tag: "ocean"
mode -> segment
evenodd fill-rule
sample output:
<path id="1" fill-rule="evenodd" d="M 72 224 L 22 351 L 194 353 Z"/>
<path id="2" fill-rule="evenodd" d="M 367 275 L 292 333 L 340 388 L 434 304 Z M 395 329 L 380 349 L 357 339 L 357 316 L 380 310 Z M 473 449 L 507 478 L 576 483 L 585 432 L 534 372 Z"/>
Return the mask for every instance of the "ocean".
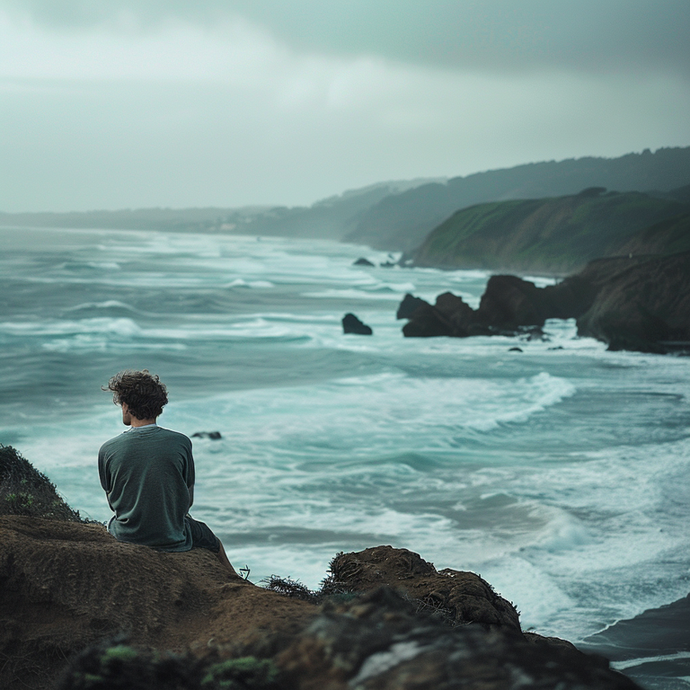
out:
<path id="1" fill-rule="evenodd" d="M 97 476 L 96 459 L 101 443 L 124 430 L 119 409 L 101 388 L 118 370 L 147 368 L 167 383 L 170 401 L 158 423 L 188 434 L 219 431 L 222 439 L 193 438 L 197 477 L 193 515 L 209 524 L 220 537 L 235 568 L 248 566 L 253 583 L 275 574 L 317 587 L 335 553 L 384 544 L 411 549 L 437 566 L 476 571 L 519 608 L 523 629 L 578 642 L 618 621 L 683 598 L 690 592 L 690 358 L 607 351 L 602 343 L 577 336 L 574 321 L 547 321 L 545 341 L 500 337 L 404 339 L 395 311 L 407 291 L 431 301 L 448 289 L 477 307 L 489 273 L 378 267 L 390 257 L 366 247 L 314 240 L 145 231 L 1 228 L 0 239 L 0 443 L 13 446 L 50 478 L 70 505 L 92 519 L 108 520 L 109 510 Z M 340 319 L 350 311 L 373 328 L 374 336 L 343 335 Z M 690 688 L 690 664 L 686 672 L 649 682 L 649 687 Z M 378 266 L 353 266 L 362 255 Z M 553 279 L 534 277 L 539 286 Z"/>

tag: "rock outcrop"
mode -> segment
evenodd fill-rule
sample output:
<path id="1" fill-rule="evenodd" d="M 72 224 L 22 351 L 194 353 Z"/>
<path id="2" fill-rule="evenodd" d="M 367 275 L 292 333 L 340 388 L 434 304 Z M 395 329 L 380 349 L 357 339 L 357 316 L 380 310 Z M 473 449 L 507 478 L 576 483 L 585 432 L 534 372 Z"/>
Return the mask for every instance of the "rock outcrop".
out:
<path id="1" fill-rule="evenodd" d="M 24 688 L 48 688 L 69 657 L 87 646 L 125 631 L 131 644 L 165 650 L 207 649 L 209 640 L 249 640 L 258 630 L 295 632 L 314 616 L 314 606 L 257 587 L 237 576 L 232 578 L 212 553 L 201 548 L 178 554 L 158 552 L 148 547 L 117 542 L 100 524 L 88 524 L 19 516 L 1 516 L 0 521 L 0 686 L 5 690 Z"/>
<path id="2" fill-rule="evenodd" d="M 667 257 L 659 257 L 631 265 L 602 282 L 591 307 L 578 318 L 578 332 L 582 335 L 590 336 L 606 342 L 611 350 L 634 350 L 648 352 L 665 352 L 683 347 L 690 348 L 690 252 Z"/>
<path id="3" fill-rule="evenodd" d="M 325 605 L 317 618 L 282 649 L 275 657 L 277 664 L 301 690 L 345 690 L 355 688 L 365 690 L 446 690 L 461 688 L 472 690 L 516 690 L 520 688 L 587 688 L 634 689 L 636 685 L 626 677 L 610 671 L 606 662 L 597 657 L 587 656 L 571 648 L 534 644 L 514 630 L 498 627 L 490 630 L 474 625 L 459 625 L 453 628 L 430 616 L 420 615 L 414 604 L 387 587 L 380 587 L 348 603 Z"/>
<path id="4" fill-rule="evenodd" d="M 690 594 L 679 600 L 659 608 L 647 610 L 632 619 L 620 620 L 604 630 L 587 638 L 581 643 L 584 649 L 606 656 L 612 660 L 625 663 L 626 673 L 646 687 L 662 687 L 675 685 L 673 679 L 687 678 L 690 674 Z M 679 679 L 675 683 L 683 683 Z"/>
<path id="5" fill-rule="evenodd" d="M 24 487 L 28 476 L 35 496 L 48 496 L 52 502 L 41 508 L 48 516 L 0 514 L 0 687 L 4 690 L 288 690 L 371 688 L 516 688 L 635 688 L 629 680 L 611 671 L 603 657 L 584 655 L 567 642 L 522 633 L 516 609 L 477 574 L 449 569 L 439 570 L 412 551 L 384 546 L 336 556 L 318 593 L 297 582 L 272 576 L 264 589 L 225 569 L 212 553 L 201 548 L 182 553 L 167 553 L 115 540 L 100 523 L 86 522 L 60 500 L 61 512 L 53 504 L 54 486 L 11 447 L 0 447 L 0 486 L 7 506 L 21 509 L 24 504 L 8 499 L 15 482 Z"/>
<path id="6" fill-rule="evenodd" d="M 540 688 L 635 688 L 633 682 L 610 670 L 604 659 L 583 654 L 567 643 L 521 633 L 516 610 L 477 575 L 453 570 L 438 570 L 415 553 L 386 546 L 335 557 L 321 596 L 322 605 L 283 596 L 228 574 L 211 553 L 200 549 L 178 554 L 160 553 L 146 547 L 116 542 L 101 525 L 5 515 L 0 518 L 0 686 L 9 690 L 50 688 L 70 657 L 74 659 L 61 679 L 60 690 L 85 689 L 84 677 L 100 676 L 102 689 L 121 687 L 122 680 L 139 678 L 141 683 L 130 687 L 168 688 L 158 681 L 176 673 L 176 689 L 194 690 L 230 687 L 228 679 L 254 679 L 245 687 L 344 690 L 348 688 L 519 688 L 527 683 Z M 107 642 L 124 631 L 127 641 Z M 79 652 L 90 645 L 98 645 L 91 651 Z M 185 674 L 175 671 L 183 663 Z"/>
<path id="7" fill-rule="evenodd" d="M 80 515 L 66 504 L 47 477 L 38 471 L 12 447 L 0 444 L 0 515 L 7 514 L 45 517 L 81 523 Z"/>
<path id="8" fill-rule="evenodd" d="M 511 275 L 495 275 L 490 278 L 478 309 L 474 310 L 451 292 L 439 295 L 434 306 L 407 294 L 398 311 L 398 318 L 408 318 L 409 322 L 402 328 L 406 337 L 494 335 L 516 335 L 528 329 L 541 328 L 547 319 L 577 319 L 578 334 L 602 340 L 613 350 L 622 349 L 662 353 L 684 347 L 690 348 L 690 252 L 670 256 L 652 257 L 619 257 L 594 261 L 580 272 L 555 285 L 539 288 L 529 281 Z"/>
<path id="9" fill-rule="evenodd" d="M 371 327 L 365 324 L 355 315 L 351 313 L 347 313 L 342 319 L 343 332 L 346 334 L 369 335 L 373 334 Z"/>
<path id="10" fill-rule="evenodd" d="M 416 602 L 418 609 L 437 612 L 454 625 L 476 623 L 489 627 L 496 626 L 520 631 L 519 616 L 514 606 L 495 592 L 491 586 L 479 576 L 473 573 L 446 569 L 439 571 L 417 554 L 406 549 L 395 549 L 389 546 L 378 546 L 356 553 L 340 554 L 333 559 L 330 566 L 330 574 L 323 586 L 324 593 L 348 591 L 353 592 L 368 592 L 385 585 L 394 588 Z"/>
<path id="11" fill-rule="evenodd" d="M 190 437 L 195 438 L 204 438 L 212 440 L 218 440 L 222 439 L 222 434 L 218 431 L 213 431 L 209 432 L 204 431 L 200 432 L 196 432 Z"/>

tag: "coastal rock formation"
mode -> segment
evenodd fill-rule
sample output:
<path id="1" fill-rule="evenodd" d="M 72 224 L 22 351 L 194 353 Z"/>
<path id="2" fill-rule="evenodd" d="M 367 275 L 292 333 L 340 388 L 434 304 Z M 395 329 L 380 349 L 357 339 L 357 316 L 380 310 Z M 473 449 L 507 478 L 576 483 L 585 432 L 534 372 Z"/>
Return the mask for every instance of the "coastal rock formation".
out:
<path id="1" fill-rule="evenodd" d="M 407 293 L 399 305 L 396 315 L 396 319 L 409 319 L 416 310 L 418 308 L 424 306 L 429 306 L 425 300 Z"/>
<path id="2" fill-rule="evenodd" d="M 604 630 L 585 639 L 582 645 L 586 650 L 605 655 L 612 660 L 626 663 L 626 674 L 648 687 L 663 687 L 671 677 L 682 678 L 690 676 L 690 594 L 683 598 L 668 605 L 645 611 L 632 619 L 619 621 Z"/>
<path id="3" fill-rule="evenodd" d="M 443 336 L 466 337 L 472 334 L 468 330 L 473 318 L 474 312 L 461 298 L 450 293 L 444 293 L 438 297 L 434 306 L 430 305 L 425 301 L 407 294 L 397 313 L 409 313 L 407 317 L 397 317 L 411 319 L 403 328 L 403 332 L 406 337 L 426 337 Z M 407 300 L 407 307 L 403 306 Z"/>
<path id="4" fill-rule="evenodd" d="M 690 348 L 690 252 L 668 257 L 660 257 L 630 266 L 603 282 L 591 307 L 578 318 L 578 333 L 596 338 L 607 343 L 611 350 L 633 350 L 651 352 L 664 352 L 685 346 Z"/>
<path id="5" fill-rule="evenodd" d="M 346 334 L 369 335 L 373 335 L 373 330 L 369 326 L 365 324 L 355 315 L 351 313 L 347 313 L 342 319 L 343 332 Z"/>
<path id="6" fill-rule="evenodd" d="M 208 432 L 205 431 L 201 432 L 196 432 L 190 437 L 195 438 L 206 438 L 212 440 L 218 440 L 222 439 L 222 434 L 218 431 L 214 431 Z"/>
<path id="7" fill-rule="evenodd" d="M 515 335 L 524 327 L 543 326 L 548 311 L 544 295 L 534 284 L 516 277 L 499 275 L 490 278 L 478 310 L 474 310 L 459 297 L 449 292 L 439 295 L 434 305 L 408 294 L 401 303 L 397 318 L 409 318 L 408 322 L 403 328 L 403 334 L 407 337 L 432 337 L 437 336 L 466 337 L 480 335 Z"/>
<path id="8" fill-rule="evenodd" d="M 387 587 L 380 587 L 348 603 L 324 605 L 320 615 L 275 656 L 277 664 L 303 690 L 360 688 L 364 690 L 448 690 L 459 688 L 474 690 L 516 690 L 524 687 L 561 689 L 589 688 L 632 689 L 638 687 L 627 678 L 608 669 L 608 664 L 599 658 L 585 655 L 573 649 L 534 644 L 515 631 L 501 627 L 488 630 L 476 625 L 461 625 L 451 628 L 438 619 L 420 614 L 413 603 Z"/>
<path id="9" fill-rule="evenodd" d="M 218 672 L 268 673 L 271 668 L 284 679 L 279 686 L 297 690 L 362 688 L 519 688 L 526 680 L 540 688 L 635 688 L 631 681 L 609 669 L 603 658 L 583 654 L 567 643 L 520 633 L 516 610 L 477 575 L 451 570 L 439 571 L 412 552 L 385 547 L 336 556 L 323 592 L 323 605 L 289 598 L 228 575 L 212 554 L 201 549 L 179 554 L 160 553 L 146 547 L 116 542 L 101 525 L 5 515 L 0 518 L 0 684 L 6 690 L 49 688 L 68 659 L 89 645 L 100 644 L 100 652 L 86 653 L 73 662 L 69 671 L 78 680 L 97 661 L 124 678 L 126 663 L 147 663 L 147 676 L 157 676 L 151 665 L 169 668 L 188 657 L 188 683 L 176 687 L 196 690 L 212 663 Z M 128 647 L 105 641 L 124 630 Z M 175 651 L 178 661 L 146 649 Z M 61 688 L 83 687 L 68 675 Z M 353 600 L 351 591 L 365 592 Z"/>
<path id="10" fill-rule="evenodd" d="M 690 340 L 690 252 L 670 256 L 650 257 L 619 257 L 593 261 L 580 272 L 555 285 L 539 288 L 529 281 L 511 275 L 497 275 L 490 278 L 478 309 L 474 310 L 450 292 L 439 295 L 434 306 L 407 294 L 398 311 L 398 318 L 408 318 L 409 322 L 402 328 L 406 337 L 493 335 L 516 335 L 528 328 L 541 328 L 548 318 L 577 318 L 578 334 L 602 340 L 613 350 L 622 349 L 662 353 L 689 346 Z"/>
<path id="11" fill-rule="evenodd" d="M 406 549 L 395 549 L 390 546 L 378 546 L 356 553 L 340 554 L 333 559 L 330 566 L 330 575 L 324 584 L 324 592 L 339 591 L 369 592 L 384 585 L 395 588 L 415 601 L 422 609 L 440 613 L 454 625 L 460 624 L 479 623 L 487 627 L 496 626 L 520 631 L 519 616 L 514 606 L 495 592 L 491 586 L 479 576 L 473 573 L 446 569 L 439 571 L 417 554 Z"/>
<path id="12" fill-rule="evenodd" d="M 211 552 L 201 549 L 169 554 L 114 539 L 100 523 L 84 523 L 74 511 L 56 514 L 51 503 L 41 509 L 52 517 L 7 514 L 0 516 L 0 686 L 5 690 L 140 690 L 244 690 L 294 690 L 366 688 L 521 688 L 527 683 L 538 688 L 636 688 L 628 679 L 611 671 L 603 657 L 585 655 L 566 642 L 522 633 L 517 610 L 477 574 L 449 569 L 439 570 L 412 551 L 385 546 L 335 556 L 320 591 L 312 592 L 298 582 L 272 577 L 264 589 L 226 570 Z M 11 489 L 17 476 L 31 476 L 32 466 L 11 447 L 0 447 L 0 489 Z M 39 497 L 55 491 L 46 477 L 36 472 L 31 489 Z"/>
<path id="13" fill-rule="evenodd" d="M 538 288 L 533 283 L 511 275 L 494 275 L 489 280 L 480 302 L 478 313 L 478 320 L 494 330 L 515 330 L 520 326 L 542 326 L 553 308 L 546 293 Z"/>
<path id="14" fill-rule="evenodd" d="M 249 640 L 258 630 L 295 632 L 314 615 L 314 606 L 259 588 L 237 576 L 231 577 L 211 552 L 200 549 L 178 554 L 158 552 L 148 547 L 117 542 L 100 524 L 87 524 L 20 516 L 1 516 L 0 521 L 0 687 L 6 690 L 17 688 L 48 688 L 69 657 L 89 645 L 125 631 L 131 644 L 179 651 L 196 647 L 205 648 L 210 640 Z"/>

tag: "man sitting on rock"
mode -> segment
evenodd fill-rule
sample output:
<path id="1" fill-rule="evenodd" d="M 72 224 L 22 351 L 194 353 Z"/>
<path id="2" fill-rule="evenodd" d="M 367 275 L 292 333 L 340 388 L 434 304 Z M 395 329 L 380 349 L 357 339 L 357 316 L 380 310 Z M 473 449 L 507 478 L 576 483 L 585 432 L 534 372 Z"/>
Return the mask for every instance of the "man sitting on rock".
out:
<path id="1" fill-rule="evenodd" d="M 158 426 L 156 420 L 168 400 L 166 388 L 157 375 L 144 371 L 121 371 L 102 389 L 113 391 L 113 402 L 121 407 L 123 424 L 131 428 L 104 443 L 99 452 L 98 463 L 100 482 L 106 493 L 109 505 L 114 514 L 108 525 L 108 531 L 120 541 L 145 545 L 165 552 L 183 552 L 198 547 L 212 551 L 226 568 L 235 573 L 220 541 L 207 525 L 192 518 L 188 513 L 193 501 L 195 470 L 190 438 L 180 433 Z"/>

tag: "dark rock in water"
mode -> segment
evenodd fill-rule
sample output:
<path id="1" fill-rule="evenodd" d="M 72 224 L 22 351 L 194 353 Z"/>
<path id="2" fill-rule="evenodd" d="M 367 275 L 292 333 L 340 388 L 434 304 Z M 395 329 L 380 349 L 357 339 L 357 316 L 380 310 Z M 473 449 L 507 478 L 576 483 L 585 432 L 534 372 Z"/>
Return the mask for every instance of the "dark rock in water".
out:
<path id="1" fill-rule="evenodd" d="M 523 350 L 519 347 L 512 347 L 507 351 L 512 352 L 523 352 Z"/>
<path id="2" fill-rule="evenodd" d="M 435 305 L 431 305 L 425 301 L 408 294 L 401 303 L 397 313 L 398 318 L 408 318 L 409 322 L 403 328 L 403 334 L 407 337 L 427 337 L 442 336 L 465 337 L 478 334 L 474 317 L 475 311 L 460 298 L 447 291 L 437 297 Z"/>
<path id="3" fill-rule="evenodd" d="M 632 619 L 620 621 L 603 631 L 587 638 L 579 646 L 585 651 L 598 653 L 618 662 L 624 662 L 625 673 L 649 688 L 663 687 L 672 688 L 685 687 L 682 680 L 690 676 L 690 659 L 687 655 L 690 650 L 690 594 L 684 598 L 669 605 L 646 611 Z M 677 685 L 672 679 L 678 679 Z"/>
<path id="4" fill-rule="evenodd" d="M 390 261 L 382 262 L 378 265 L 383 268 L 392 268 L 399 264 L 393 261 L 388 260 Z"/>
<path id="5" fill-rule="evenodd" d="M 458 337 L 463 337 L 471 335 L 474 324 L 474 310 L 462 300 L 462 298 L 449 292 L 445 292 L 438 296 L 434 306 L 439 315 L 446 320 L 450 327 L 451 332 L 448 334 Z"/>
<path id="6" fill-rule="evenodd" d="M 197 432 L 192 434 L 192 438 L 207 438 L 213 440 L 218 440 L 222 438 L 221 432 L 217 431 L 213 431 L 209 432 Z"/>
<path id="7" fill-rule="evenodd" d="M 423 300 L 407 295 L 398 308 L 398 318 L 406 318 L 410 321 L 402 330 L 407 337 L 494 335 L 521 335 L 529 329 L 528 339 L 545 338 L 541 328 L 547 319 L 577 319 L 578 335 L 593 337 L 608 344 L 610 350 L 628 350 L 663 353 L 677 351 L 690 351 L 690 252 L 660 257 L 619 257 L 594 261 L 580 272 L 555 285 L 540 288 L 516 276 L 498 275 L 490 277 L 478 310 L 473 310 L 458 297 L 448 293 L 441 294 L 433 307 Z"/>
<path id="8" fill-rule="evenodd" d="M 372 329 L 361 321 L 353 313 L 348 313 L 343 317 L 342 322 L 343 330 L 345 334 L 372 335 L 373 333 Z"/>
<path id="9" fill-rule="evenodd" d="M 402 331 L 405 337 L 426 337 L 447 336 L 451 335 L 452 329 L 447 319 L 440 314 L 432 305 L 425 302 L 418 306 L 410 316 L 407 324 L 403 327 Z M 398 313 L 403 309 L 402 303 Z"/>
<path id="10" fill-rule="evenodd" d="M 511 275 L 493 275 L 488 281 L 477 315 L 478 320 L 490 327 L 505 330 L 513 330 L 520 326 L 543 326 L 549 312 L 548 304 L 543 291 L 536 287 L 533 283 Z"/>
<path id="11" fill-rule="evenodd" d="M 396 319 L 409 319 L 414 312 L 419 308 L 425 306 L 429 306 L 429 304 L 424 300 L 407 293 L 399 305 L 396 315 Z"/>
<path id="12" fill-rule="evenodd" d="M 360 257 L 360 258 L 356 260 L 353 264 L 353 265 L 358 266 L 364 266 L 373 267 L 376 265 L 364 257 Z"/>
<path id="13" fill-rule="evenodd" d="M 514 276 L 497 275 L 490 278 L 478 310 L 474 310 L 459 297 L 449 292 L 439 295 L 433 307 L 423 300 L 407 295 L 401 303 L 397 314 L 398 318 L 409 318 L 409 323 L 402 329 L 405 337 L 429 337 L 438 336 L 465 337 L 477 335 L 517 335 L 524 332 L 526 327 L 534 334 L 543 325 L 549 313 L 550 296 L 530 282 Z"/>
<path id="14" fill-rule="evenodd" d="M 490 278 L 478 310 L 474 310 L 459 297 L 449 292 L 439 295 L 434 306 L 408 294 L 398 308 L 398 318 L 409 318 L 409 323 L 402 328 L 405 337 L 427 337 L 440 336 L 463 337 L 479 335 L 505 335 L 512 336 L 523 334 L 530 339 L 537 337 L 543 338 L 541 327 L 549 314 L 550 297 L 532 283 L 513 276 L 500 276 Z"/>
<path id="15" fill-rule="evenodd" d="M 646 611 L 632 619 L 619 621 L 610 627 L 585 639 L 583 648 L 595 650 L 599 653 L 605 653 L 611 660 L 628 660 L 647 656 L 668 655 L 680 652 L 690 652 L 690 593 L 689 595 L 669 605 Z"/>

